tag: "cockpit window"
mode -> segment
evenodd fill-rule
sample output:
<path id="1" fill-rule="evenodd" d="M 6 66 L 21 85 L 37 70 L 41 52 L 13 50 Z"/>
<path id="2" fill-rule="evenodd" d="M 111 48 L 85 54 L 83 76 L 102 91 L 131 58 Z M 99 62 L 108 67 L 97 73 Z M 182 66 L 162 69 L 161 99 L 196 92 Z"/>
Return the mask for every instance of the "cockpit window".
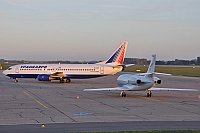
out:
<path id="1" fill-rule="evenodd" d="M 11 70 L 13 68 L 8 68 L 8 70 Z"/>

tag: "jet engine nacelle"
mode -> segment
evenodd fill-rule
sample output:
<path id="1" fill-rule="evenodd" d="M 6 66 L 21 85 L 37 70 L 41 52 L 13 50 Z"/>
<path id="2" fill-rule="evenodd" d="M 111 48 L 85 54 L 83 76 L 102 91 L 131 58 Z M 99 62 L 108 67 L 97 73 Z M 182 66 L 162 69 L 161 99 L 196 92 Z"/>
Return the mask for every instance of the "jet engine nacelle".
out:
<path id="1" fill-rule="evenodd" d="M 51 81 L 50 75 L 45 74 L 41 74 L 37 76 L 38 81 Z"/>
<path id="2" fill-rule="evenodd" d="M 129 84 L 136 85 L 140 84 L 142 82 L 140 78 L 137 76 L 132 75 L 128 74 L 122 74 L 124 75 L 120 75 L 117 80 L 118 84 L 121 85 Z"/>
<path id="3" fill-rule="evenodd" d="M 133 79 L 129 80 L 129 83 L 133 85 L 137 85 L 141 83 L 142 81 L 139 79 L 131 78 Z"/>
<path id="4" fill-rule="evenodd" d="M 156 77 L 155 76 L 154 81 L 156 84 L 161 84 L 161 79 L 160 79 Z"/>

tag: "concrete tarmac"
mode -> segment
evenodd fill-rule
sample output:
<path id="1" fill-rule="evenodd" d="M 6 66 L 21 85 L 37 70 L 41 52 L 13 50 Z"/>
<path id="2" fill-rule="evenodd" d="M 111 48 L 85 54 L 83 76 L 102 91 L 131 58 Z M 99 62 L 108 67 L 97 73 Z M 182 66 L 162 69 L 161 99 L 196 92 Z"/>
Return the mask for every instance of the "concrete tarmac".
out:
<path id="1" fill-rule="evenodd" d="M 41 82 L 34 79 L 19 79 L 19 83 L 15 83 L 10 79 L 2 74 L 0 70 L 0 130 L 9 127 L 14 130 L 17 127 L 23 127 L 33 125 L 37 125 L 34 127 L 41 127 L 40 125 L 44 124 L 56 126 L 64 124 L 84 124 L 100 123 L 99 127 L 104 128 L 103 123 L 107 123 L 111 129 L 107 129 L 112 132 L 112 123 L 114 132 L 117 126 L 118 127 L 116 123 L 126 123 L 121 127 L 125 127 L 131 123 L 137 122 L 142 124 L 144 122 L 154 123 L 158 122 L 158 124 L 154 124 L 150 129 L 147 125 L 146 131 L 147 130 L 155 129 L 160 126 L 159 122 L 162 122 L 172 126 L 172 129 L 180 129 L 182 124 L 184 131 L 186 127 L 190 129 L 200 130 L 200 126 L 194 127 L 194 125 L 198 125 L 200 120 L 200 91 L 196 92 L 172 91 L 153 91 L 153 97 L 146 97 L 147 92 L 143 91 L 139 92 L 126 92 L 128 97 L 119 97 L 120 92 L 118 91 L 83 92 L 83 89 L 96 88 L 117 87 L 116 80 L 121 73 L 111 76 L 92 79 L 78 80 L 72 80 L 71 84 L 63 83 L 59 83 L 58 81 L 46 82 Z M 161 76 L 157 76 L 162 79 L 162 84 L 157 86 L 163 87 L 186 88 L 196 89 L 200 90 L 200 77 L 166 76 Z M 168 124 L 172 122 L 180 123 L 179 128 L 176 128 L 175 124 Z M 93 125 L 94 130 L 90 131 L 98 131 Z M 77 131 L 85 131 L 85 128 Z M 182 122 L 188 123 L 184 126 Z"/>

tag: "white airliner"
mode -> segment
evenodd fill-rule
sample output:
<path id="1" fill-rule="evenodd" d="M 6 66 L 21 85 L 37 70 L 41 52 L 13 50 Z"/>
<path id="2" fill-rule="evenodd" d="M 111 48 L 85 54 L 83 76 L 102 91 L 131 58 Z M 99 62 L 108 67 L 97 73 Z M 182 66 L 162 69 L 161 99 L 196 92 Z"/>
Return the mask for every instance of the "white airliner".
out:
<path id="1" fill-rule="evenodd" d="M 165 90 L 167 91 L 171 90 L 178 91 L 199 91 L 195 89 L 187 89 L 169 88 L 157 88 L 153 86 L 156 86 L 157 84 L 161 84 L 161 78 L 160 80 L 157 76 L 156 78 L 155 75 L 156 73 L 154 71 L 155 69 L 156 55 L 152 55 L 152 59 L 148 69 L 147 73 L 139 74 L 135 75 L 127 74 L 123 74 L 118 77 L 117 82 L 119 86 L 119 87 L 112 88 L 108 88 L 92 89 L 84 89 L 84 91 L 109 91 L 113 90 L 121 91 L 120 96 L 125 97 L 126 97 L 126 95 L 125 91 L 148 91 L 147 96 L 147 97 L 151 97 L 152 95 L 152 91 L 157 90 Z M 161 74 L 163 73 L 159 73 L 157 74 Z M 165 74 L 168 75 L 170 74 Z"/>
<path id="2" fill-rule="evenodd" d="M 94 78 L 109 75 L 113 75 L 121 71 L 126 67 L 131 65 L 127 65 L 127 66 L 123 64 L 128 42 L 122 42 L 121 44 L 108 60 L 94 64 L 21 64 L 9 67 L 7 70 L 3 71 L 3 75 L 4 74 L 9 77 L 15 79 L 15 82 L 18 82 L 18 78 L 36 78 L 40 81 L 60 80 L 61 83 L 68 82 L 66 83 L 71 82 L 71 79 L 77 79 Z"/>

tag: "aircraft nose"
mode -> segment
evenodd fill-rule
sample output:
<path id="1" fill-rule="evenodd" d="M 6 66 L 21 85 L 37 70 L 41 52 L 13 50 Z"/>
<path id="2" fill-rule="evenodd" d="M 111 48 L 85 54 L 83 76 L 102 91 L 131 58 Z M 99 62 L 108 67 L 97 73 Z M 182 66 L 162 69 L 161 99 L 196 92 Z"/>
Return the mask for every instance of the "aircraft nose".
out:
<path id="1" fill-rule="evenodd" d="M 3 72 L 4 75 L 7 75 L 7 71 L 5 69 Z"/>

